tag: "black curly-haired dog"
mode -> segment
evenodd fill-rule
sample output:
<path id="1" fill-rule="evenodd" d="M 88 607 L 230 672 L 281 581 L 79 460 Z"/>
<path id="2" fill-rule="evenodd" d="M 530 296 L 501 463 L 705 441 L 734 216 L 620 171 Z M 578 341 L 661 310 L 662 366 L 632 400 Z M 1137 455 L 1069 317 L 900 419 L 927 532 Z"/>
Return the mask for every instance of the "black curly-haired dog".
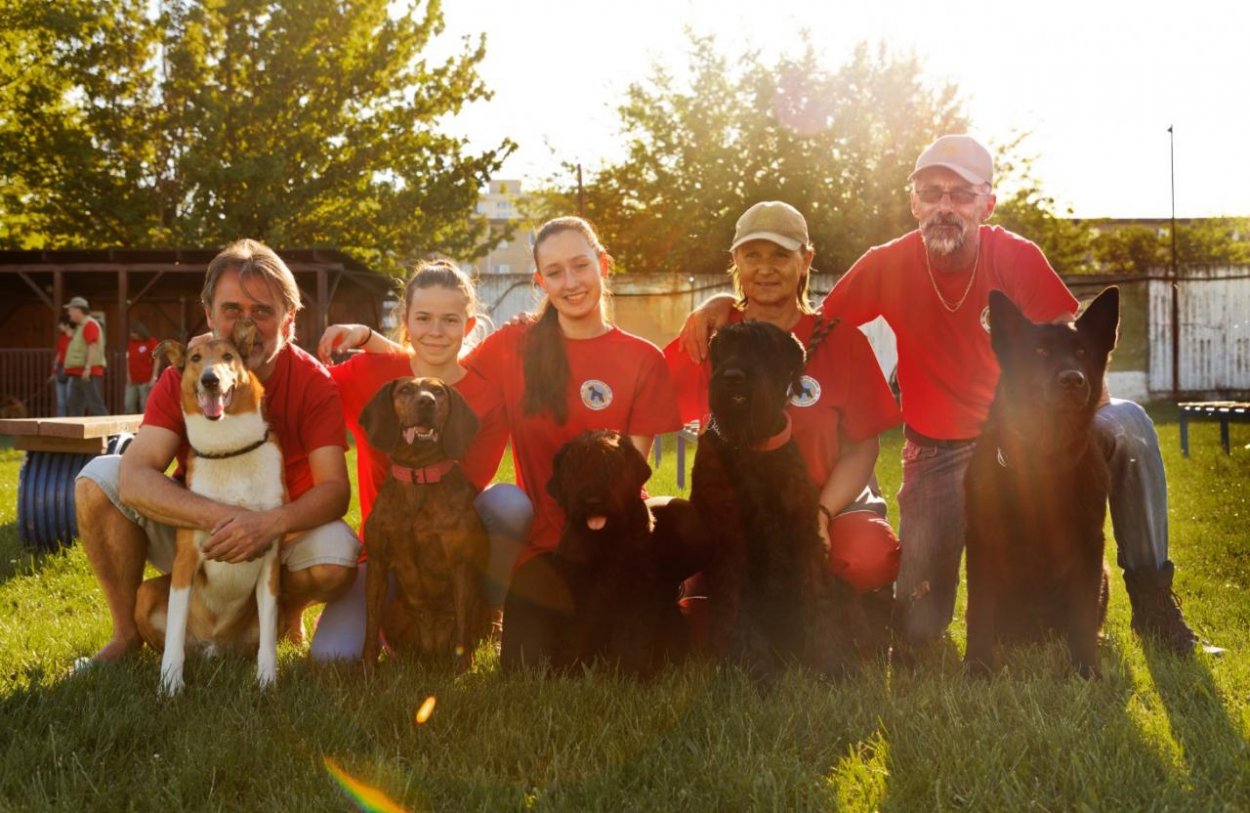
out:
<path id="1" fill-rule="evenodd" d="M 974 674 L 985 674 L 992 668 L 995 644 L 1036 641 L 1056 632 L 1065 639 L 1078 673 L 1088 677 L 1098 676 L 1097 635 L 1106 610 L 1107 580 L 1103 562 L 1104 526 L 1110 476 L 1092 427 L 1108 359 L 1115 344 L 1118 322 L 1118 289 L 1111 287 L 1099 295 L 1073 325 L 1033 324 L 1002 292 L 992 291 L 989 299 L 992 346 L 1002 371 L 987 424 L 976 445 L 965 480 L 967 529 L 967 665 Z"/>
<path id="2" fill-rule="evenodd" d="M 666 565 L 653 534 L 653 517 L 641 494 L 651 470 L 646 460 L 625 435 L 615 431 L 597 430 L 580 433 L 557 452 L 548 489 L 566 514 L 567 521 L 556 550 L 535 557 L 517 568 L 505 606 L 501 663 L 506 670 L 546 663 L 559 672 L 600 659 L 633 676 L 649 676 L 686 649 L 686 629 L 676 604 L 682 575 Z"/>
<path id="3" fill-rule="evenodd" d="M 716 333 L 710 345 L 711 374 L 709 398 L 712 420 L 700 437 L 694 466 L 691 498 L 716 546 L 705 570 L 710 598 L 709 642 L 713 653 L 741 664 L 754 679 L 771 679 L 791 660 L 830 677 L 843 673 L 850 643 L 839 611 L 846 591 L 831 573 L 817 526 L 818 495 L 807 474 L 797 445 L 789 436 L 790 425 L 786 407 L 790 390 L 802 376 L 805 350 L 792 335 L 764 322 L 746 322 L 726 326 Z"/>

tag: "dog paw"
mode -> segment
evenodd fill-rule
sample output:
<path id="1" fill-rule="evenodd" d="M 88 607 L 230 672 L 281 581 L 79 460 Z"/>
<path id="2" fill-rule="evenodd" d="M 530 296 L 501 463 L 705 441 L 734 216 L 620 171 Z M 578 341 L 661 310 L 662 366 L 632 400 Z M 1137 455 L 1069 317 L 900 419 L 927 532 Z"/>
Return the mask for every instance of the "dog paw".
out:
<path id="1" fill-rule="evenodd" d="M 184 685 L 184 683 L 181 669 L 163 671 L 160 686 L 161 694 L 167 697 L 173 697 L 180 693 Z"/>

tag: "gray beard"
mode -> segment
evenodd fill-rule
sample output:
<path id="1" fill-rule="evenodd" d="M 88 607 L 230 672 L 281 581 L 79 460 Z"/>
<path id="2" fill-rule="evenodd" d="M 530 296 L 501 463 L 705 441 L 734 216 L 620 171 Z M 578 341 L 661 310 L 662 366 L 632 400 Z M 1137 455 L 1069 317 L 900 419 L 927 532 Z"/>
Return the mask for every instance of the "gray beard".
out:
<path id="1" fill-rule="evenodd" d="M 967 240 L 967 231 L 961 228 L 957 235 L 949 237 L 932 234 L 929 226 L 924 226 L 921 230 L 923 241 L 928 252 L 937 257 L 949 257 L 964 247 Z"/>

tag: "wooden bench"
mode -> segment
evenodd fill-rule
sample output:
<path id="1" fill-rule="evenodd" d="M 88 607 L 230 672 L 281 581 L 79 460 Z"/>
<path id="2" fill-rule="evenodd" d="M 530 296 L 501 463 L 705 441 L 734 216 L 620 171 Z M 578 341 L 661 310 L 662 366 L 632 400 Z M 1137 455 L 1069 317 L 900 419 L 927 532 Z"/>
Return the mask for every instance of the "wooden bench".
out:
<path id="1" fill-rule="evenodd" d="M 1180 440 L 1183 456 L 1189 457 L 1188 421 L 1193 420 L 1219 420 L 1221 441 L 1225 455 L 1230 454 L 1230 422 L 1250 423 L 1250 402 L 1212 401 L 1210 402 L 1184 402 L 1179 404 L 1179 418 Z"/>
<path id="2" fill-rule="evenodd" d="M 70 544 L 77 535 L 74 505 L 74 479 L 92 457 L 106 453 L 121 453 L 142 421 L 142 414 L 70 418 L 0 419 L 0 434 L 13 436 L 15 448 L 26 452 L 18 483 L 18 523 L 20 540 L 28 547 L 46 550 Z"/>

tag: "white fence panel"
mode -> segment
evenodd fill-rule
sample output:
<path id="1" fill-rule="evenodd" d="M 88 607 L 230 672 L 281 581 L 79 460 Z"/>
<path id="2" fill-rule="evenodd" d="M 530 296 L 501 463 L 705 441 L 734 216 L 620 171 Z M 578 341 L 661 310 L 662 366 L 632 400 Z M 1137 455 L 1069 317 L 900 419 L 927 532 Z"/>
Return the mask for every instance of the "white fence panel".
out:
<path id="1" fill-rule="evenodd" d="M 1223 267 L 1204 269 L 1187 269 L 1178 285 L 1179 307 L 1179 388 L 1182 392 L 1195 393 L 1250 390 L 1250 267 Z M 1172 389 L 1172 285 L 1167 280 L 1152 280 L 1149 284 L 1149 332 L 1150 342 L 1149 387 L 1154 393 L 1169 393 Z"/>

